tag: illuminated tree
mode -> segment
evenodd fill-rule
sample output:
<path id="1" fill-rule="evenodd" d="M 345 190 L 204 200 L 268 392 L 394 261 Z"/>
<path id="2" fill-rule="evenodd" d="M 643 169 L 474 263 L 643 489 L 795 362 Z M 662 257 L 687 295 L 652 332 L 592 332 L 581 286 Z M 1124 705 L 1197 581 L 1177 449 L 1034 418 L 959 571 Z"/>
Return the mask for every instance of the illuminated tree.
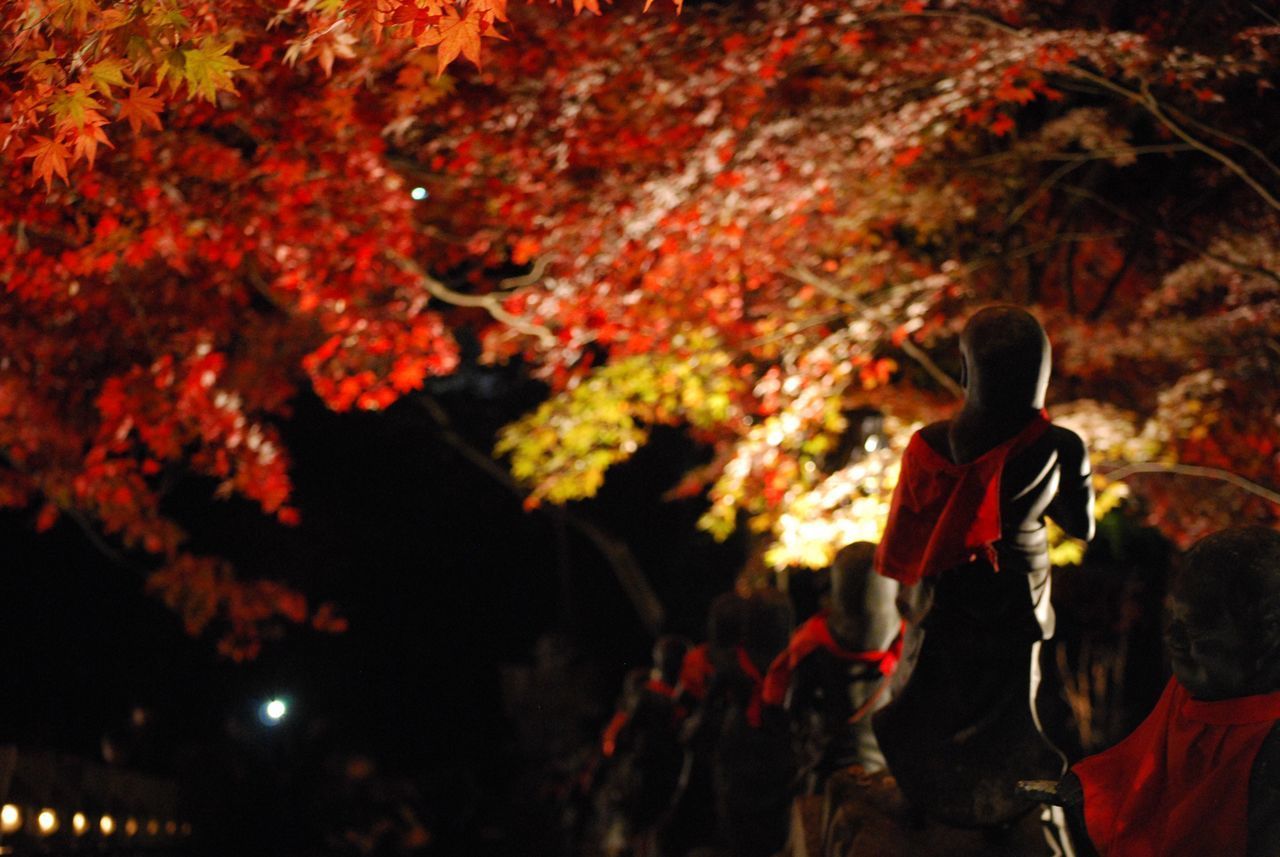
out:
<path id="1" fill-rule="evenodd" d="M 1032 306 L 1044 317 L 1058 351 L 1054 414 L 1090 436 L 1100 470 L 1126 481 L 1173 537 L 1190 538 L 1229 519 L 1276 520 L 1279 472 L 1280 184 L 1270 119 L 1280 28 L 1245 3 L 1240 12 L 1188 2 L 1135 11 L 1122 1 L 1072 5 L 1014 0 L 700 3 L 677 15 L 621 4 L 600 16 L 489 2 L 71 2 L 9 7 L 2 17 L 0 271 L 8 296 L 0 310 L 0 503 L 41 504 L 40 527 L 67 513 L 163 560 L 152 585 L 198 632 L 217 616 L 228 623 L 227 651 L 252 652 L 262 622 L 334 620 L 276 583 L 237 581 L 224 562 L 183 552 L 183 534 L 158 506 L 166 475 L 184 469 L 207 475 L 290 523 L 288 458 L 273 427 L 303 383 L 335 409 L 385 407 L 458 363 L 452 328 L 481 328 L 487 361 L 522 359 L 551 386 L 552 398 L 498 439 L 532 505 L 589 497 L 658 423 L 684 427 L 715 454 L 674 493 L 708 493 L 707 529 L 722 537 L 743 520 L 772 545 L 769 562 L 821 564 L 840 543 L 875 535 L 905 434 L 955 405 L 955 334 L 971 307 L 998 299 Z M 870 405 L 887 413 L 884 446 L 848 462 L 832 460 L 853 408 Z"/>

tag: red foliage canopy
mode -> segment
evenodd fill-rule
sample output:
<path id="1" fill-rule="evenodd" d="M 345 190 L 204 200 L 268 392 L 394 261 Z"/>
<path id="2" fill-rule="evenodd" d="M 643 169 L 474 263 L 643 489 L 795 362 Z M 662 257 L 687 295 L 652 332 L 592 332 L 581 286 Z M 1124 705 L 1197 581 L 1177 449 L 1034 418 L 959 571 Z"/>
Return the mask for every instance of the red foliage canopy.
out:
<path id="1" fill-rule="evenodd" d="M 238 581 L 224 561 L 183 551 L 184 534 L 159 508 L 168 475 L 183 469 L 209 476 L 287 524 L 293 521 L 287 454 L 273 425 L 303 383 L 334 408 L 380 409 L 458 364 L 453 324 L 484 324 L 487 359 L 524 355 L 558 395 L 502 438 L 534 501 L 588 496 L 655 422 L 687 425 L 718 454 L 680 490 L 711 489 L 707 527 L 722 534 L 743 513 L 781 544 L 818 518 L 854 521 L 885 488 L 873 473 L 833 473 L 824 461 L 854 403 L 873 401 L 905 425 L 944 412 L 952 400 L 954 333 L 968 306 L 1003 299 L 1039 308 L 1057 345 L 1059 413 L 1091 433 L 1102 467 L 1122 467 L 1172 534 L 1189 538 L 1229 516 L 1275 520 L 1279 469 L 1280 185 L 1270 121 L 1280 28 L 1252 13 L 1185 1 L 1135 15 L 1124 2 L 1066 5 L 1028 0 L 698 3 L 678 16 L 625 7 L 579 16 L 492 0 L 52 1 L 9 5 L 0 15 L 0 283 L 0 504 L 39 506 L 38 527 L 65 513 L 159 559 L 151 585 L 198 632 L 217 620 L 228 653 L 253 653 L 263 626 L 285 620 L 335 628 L 334 613 L 271 581 Z M 530 265 L 528 276 L 496 281 L 510 266 Z"/>

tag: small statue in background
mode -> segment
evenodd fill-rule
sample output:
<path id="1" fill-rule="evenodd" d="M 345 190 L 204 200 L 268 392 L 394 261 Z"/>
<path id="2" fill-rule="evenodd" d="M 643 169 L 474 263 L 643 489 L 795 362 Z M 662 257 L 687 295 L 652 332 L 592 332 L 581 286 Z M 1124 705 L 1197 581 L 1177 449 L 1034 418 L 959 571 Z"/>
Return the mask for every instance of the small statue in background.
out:
<path id="1" fill-rule="evenodd" d="M 1066 806 L 1079 854 L 1091 846 L 1104 857 L 1197 857 L 1212 854 L 1270 857 L 1280 854 L 1280 533 L 1263 527 L 1236 527 L 1204 538 L 1191 549 L 1167 599 L 1166 641 L 1174 674 L 1154 710 L 1131 735 L 1112 748 L 1080 761 L 1060 784 L 1023 783 L 1024 793 L 1043 796 Z"/>
<path id="2" fill-rule="evenodd" d="M 795 770 L 786 718 L 770 716 L 763 703 L 764 677 L 771 663 L 784 651 L 790 636 L 793 619 L 792 608 L 786 596 L 774 590 L 758 590 L 746 600 L 743 642 L 736 650 L 735 664 L 717 677 L 717 693 L 723 698 L 723 715 L 713 755 L 712 773 L 717 817 L 723 842 L 735 857 L 767 857 L 781 850 L 786 843 Z"/>
<path id="3" fill-rule="evenodd" d="M 687 640 L 674 636 L 663 636 L 653 646 L 653 666 L 650 670 L 636 669 L 628 673 L 622 700 L 602 739 L 602 753 L 606 770 L 600 813 L 606 820 L 602 847 L 607 854 L 656 854 L 660 825 L 667 820 L 683 766 L 684 753 L 679 733 L 686 712 L 675 700 L 675 685 L 688 645 Z"/>
<path id="4" fill-rule="evenodd" d="M 801 767 L 807 774 L 807 792 L 818 794 L 827 777 L 834 771 L 857 764 L 870 773 L 885 767 L 885 761 L 871 728 L 870 714 L 888 702 L 887 677 L 893 673 L 901 651 L 903 625 L 895 605 L 896 582 L 873 573 L 874 543 L 858 542 L 843 548 L 831 565 L 831 608 L 812 616 L 792 636 L 787 649 L 771 665 L 762 691 L 765 705 L 785 707 L 797 741 Z"/>
<path id="5" fill-rule="evenodd" d="M 728 701 L 724 686 L 735 681 L 738 657 L 744 639 L 747 614 L 747 600 L 731 590 L 716 596 L 709 605 L 706 641 L 690 649 L 682 659 L 675 701 L 688 713 L 681 729 L 685 760 L 670 816 L 661 832 L 663 853 L 680 853 L 717 842 L 717 832 L 712 767 Z"/>
<path id="6" fill-rule="evenodd" d="M 1053 635 L 1046 515 L 1072 536 L 1088 539 L 1093 535 L 1093 494 L 1089 462 L 1083 440 L 1071 431 L 1052 424 L 1043 409 L 1050 370 L 1050 344 L 1037 319 L 1018 307 L 999 306 L 983 309 L 970 318 L 960 336 L 966 399 L 957 417 L 919 430 L 906 449 L 886 531 L 876 555 L 877 571 L 902 583 L 899 605 L 909 623 L 902 662 L 893 681 L 891 702 L 872 718 L 879 743 L 914 817 L 930 816 L 956 826 L 1000 829 L 1036 805 L 1014 791 L 1019 778 L 1035 775 L 1057 779 L 1066 762 L 1041 733 L 1034 702 L 1039 680 L 1039 643 Z"/>

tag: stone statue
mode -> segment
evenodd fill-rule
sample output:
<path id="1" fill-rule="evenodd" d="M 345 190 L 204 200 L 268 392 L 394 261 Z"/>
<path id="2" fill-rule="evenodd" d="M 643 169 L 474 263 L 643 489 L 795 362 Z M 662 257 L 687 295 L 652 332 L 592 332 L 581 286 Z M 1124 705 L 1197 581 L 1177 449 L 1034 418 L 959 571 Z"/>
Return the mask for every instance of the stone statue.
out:
<path id="1" fill-rule="evenodd" d="M 1036 805 L 1015 791 L 1017 780 L 1034 776 L 1057 779 L 1066 762 L 1041 733 L 1034 702 L 1039 680 L 1039 645 L 1054 629 L 1045 516 L 1051 517 L 1070 535 L 1088 540 L 1094 533 L 1092 480 L 1085 444 L 1077 434 L 1051 423 L 1043 409 L 1050 368 L 1050 345 L 1042 327 L 1032 315 L 1012 305 L 982 309 L 969 319 L 960 338 L 966 399 L 956 418 L 921 428 L 906 449 L 886 531 L 876 555 L 877 571 L 900 581 L 899 606 L 908 622 L 903 661 L 893 679 L 892 701 L 873 717 L 874 732 L 915 820 L 930 816 L 950 825 L 998 830 Z"/>
<path id="2" fill-rule="evenodd" d="M 873 573 L 874 544 L 859 541 L 840 550 L 831 566 L 831 607 L 812 616 L 793 634 L 786 651 L 774 661 L 765 680 L 764 703 L 786 707 L 808 791 L 817 794 L 830 773 L 855 764 L 870 772 L 885 768 L 885 762 L 871 729 L 871 714 L 889 701 L 885 685 L 900 656 L 903 626 L 895 606 L 897 582 Z"/>
<path id="3" fill-rule="evenodd" d="M 1271 857 L 1280 853 L 1280 532 L 1261 527 L 1236 527 L 1204 538 L 1192 548 L 1166 602 L 1166 642 L 1174 673 L 1153 713 L 1122 743 L 1078 763 L 1060 784 L 1023 783 L 1025 793 L 1047 797 L 1067 807 L 1078 852 L 1117 857 L 1237 854 L 1246 857 Z"/>

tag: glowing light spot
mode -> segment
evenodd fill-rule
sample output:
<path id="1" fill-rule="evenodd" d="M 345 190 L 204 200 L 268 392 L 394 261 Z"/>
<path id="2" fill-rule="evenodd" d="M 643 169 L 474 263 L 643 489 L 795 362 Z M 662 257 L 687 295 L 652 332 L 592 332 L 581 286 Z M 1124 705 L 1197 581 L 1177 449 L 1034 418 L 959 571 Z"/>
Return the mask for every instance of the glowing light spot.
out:
<path id="1" fill-rule="evenodd" d="M 116 831 L 116 823 L 113 817 L 109 815 L 104 815 L 100 818 L 99 825 L 99 829 L 104 836 L 110 836 Z"/>
<path id="2" fill-rule="evenodd" d="M 282 699 L 272 699 L 265 704 L 263 711 L 266 718 L 271 721 L 278 722 L 283 719 L 287 712 L 287 705 Z"/>
<path id="3" fill-rule="evenodd" d="M 74 831 L 77 836 L 82 835 L 88 830 L 88 823 L 87 818 L 83 812 L 76 812 L 72 818 L 72 826 Z"/>
<path id="4" fill-rule="evenodd" d="M 58 819 L 56 814 L 53 810 L 45 808 L 41 810 L 37 816 L 37 825 L 42 835 L 49 835 L 56 831 L 58 827 Z"/>
<path id="5" fill-rule="evenodd" d="M 0 810 L 0 831 L 7 833 L 11 833 L 20 829 L 22 822 L 22 814 L 18 807 L 12 804 L 5 804 Z"/>
<path id="6" fill-rule="evenodd" d="M 426 199 L 429 195 L 429 193 L 425 187 L 418 186 L 412 189 L 410 193 L 411 198 L 416 201 L 420 201 Z"/>

